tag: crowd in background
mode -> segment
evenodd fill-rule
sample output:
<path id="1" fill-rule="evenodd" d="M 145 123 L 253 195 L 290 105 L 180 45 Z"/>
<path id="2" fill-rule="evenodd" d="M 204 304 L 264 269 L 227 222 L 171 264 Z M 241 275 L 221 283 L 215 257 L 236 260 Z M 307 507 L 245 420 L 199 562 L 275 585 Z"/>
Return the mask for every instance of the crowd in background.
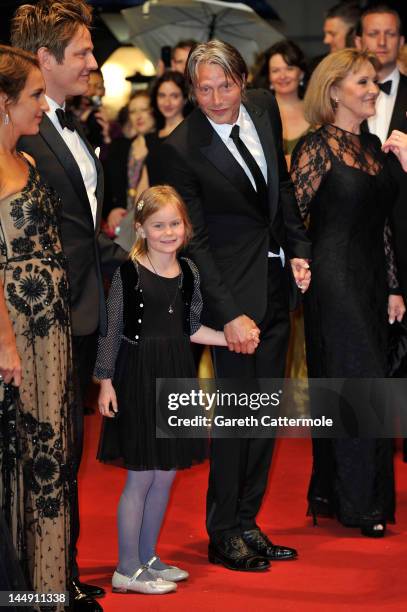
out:
<path id="1" fill-rule="evenodd" d="M 282 377 L 289 326 L 283 249 L 287 235 L 292 246 L 290 279 L 304 294 L 307 290 L 305 335 L 301 306 L 294 312 L 287 371 L 291 377 L 326 377 L 386 377 L 387 322 L 402 321 L 407 284 L 406 215 L 407 178 L 395 155 L 386 156 L 381 147 L 393 132 L 384 149 L 397 152 L 397 131 L 407 132 L 407 64 L 401 20 L 396 12 L 384 6 L 361 13 L 357 2 L 339 3 L 327 12 L 323 31 L 328 53 L 308 59 L 294 41 L 280 40 L 260 55 L 246 78 L 244 62 L 237 50 L 218 41 L 195 46 L 195 40 L 181 40 L 148 86 L 135 89 L 113 122 L 102 102 L 105 92 L 102 72 L 96 67 L 90 33 L 91 11 L 85 2 L 41 0 L 37 8 L 21 7 L 12 26 L 13 49 L 1 46 L 0 105 L 0 183 L 2 208 L 0 246 L 2 342 L 7 359 L 1 375 L 5 385 L 1 455 L 2 474 L 0 530 L 9 530 L 21 565 L 13 578 L 21 584 L 45 591 L 47 555 L 57 539 L 61 558 L 51 588 L 70 592 L 74 609 L 100 611 L 101 588 L 80 582 L 76 556 L 79 521 L 77 474 L 81 458 L 83 429 L 82 408 L 94 368 L 99 334 L 98 378 L 112 381 L 103 369 L 103 351 L 112 356 L 126 335 L 131 346 L 121 364 L 130 383 L 129 365 L 141 369 L 138 344 L 144 305 L 140 279 L 155 297 L 160 293 L 169 323 L 175 307 L 184 312 L 177 329 L 181 349 L 174 351 L 176 365 L 186 356 L 190 335 L 216 347 L 218 374 L 266 377 L 273 362 Z M 273 544 L 254 522 L 267 481 L 273 446 L 266 442 L 255 441 L 244 450 L 214 442 L 208 497 L 209 560 L 227 568 L 248 571 L 266 570 L 270 561 L 297 557 L 295 549 Z M 331 516 L 371 537 L 384 537 L 387 523 L 394 521 L 395 494 L 391 440 L 316 440 L 308 499 L 312 516 Z M 127 561 L 119 565 L 112 581 L 117 590 L 157 593 L 171 592 L 189 573 L 161 562 L 154 551 L 175 470 L 206 458 L 204 450 L 186 452 L 185 462 L 131 465 L 119 512 L 119 539 Z M 243 228 L 227 186 L 206 162 L 196 142 L 214 128 L 244 172 L 239 202 L 247 222 Z M 229 514 L 218 500 L 233 480 L 231 473 L 240 483 L 256 484 L 245 509 L 251 520 L 239 531 L 219 527 Z M 231 75 L 228 87 L 237 89 L 229 121 L 220 122 L 196 82 L 202 65 L 209 84 Z M 229 299 L 230 288 L 220 281 L 214 260 L 225 249 L 217 269 L 229 265 L 238 285 L 244 276 L 253 291 L 243 290 L 238 298 L 256 312 L 256 290 L 266 306 L 257 324 Z M 149 219 L 162 210 L 173 217 L 177 244 L 167 260 L 153 258 L 154 230 Z M 282 198 L 294 207 L 288 222 L 282 213 L 278 189 L 273 194 L 274 218 L 269 219 L 270 171 L 260 137 L 268 138 L 278 166 Z M 200 259 L 204 304 L 199 291 L 199 274 L 193 261 L 178 262 L 175 252 L 189 241 L 191 228 L 188 211 L 199 239 L 189 247 Z M 266 137 L 245 110 L 246 100 L 266 112 L 271 126 Z M 65 46 L 42 27 L 42 19 L 59 19 L 59 10 L 69 26 L 62 33 Z M 216 330 L 199 326 L 199 312 L 219 315 Z M 231 341 L 229 323 L 244 318 L 245 336 Z M 143 488 L 142 508 L 151 507 L 149 526 L 141 527 L 143 511 L 133 503 Z M 110 322 L 105 308 L 104 290 L 117 266 L 110 301 Z M 128 535 L 135 527 L 145 540 L 136 556 Z M 110 390 L 101 414 L 114 419 L 115 394 Z M 130 409 L 139 390 L 129 385 L 121 390 Z M 234 460 L 236 451 L 240 468 L 220 475 L 220 466 Z M 253 244 L 260 247 L 252 253 L 256 266 L 239 268 Z M 250 152 L 238 132 L 246 127 L 256 146 Z M 281 338 L 272 346 L 273 321 L 281 316 Z M 166 363 L 175 341 L 171 335 L 159 357 Z M 121 318 L 112 349 L 108 328 Z M 218 217 L 215 205 L 220 193 L 227 213 Z M 170 275 L 157 274 L 156 263 L 168 262 Z M 200 216 L 193 207 L 200 197 L 208 214 Z M 137 315 L 130 316 L 122 300 L 123 290 Z M 258 365 L 248 361 L 260 343 Z M 7 577 L 0 550 L 0 579 Z M 164 182 L 173 185 L 185 200 L 170 188 L 157 188 Z M 398 362 L 391 374 L 405 375 Z M 224 241 L 230 226 L 235 241 Z M 229 252 L 240 240 L 245 249 Z M 190 359 L 181 374 L 193 371 Z M 210 235 L 212 253 L 202 235 Z M 225 138 L 221 128 L 233 123 Z M 145 416 L 154 393 L 150 388 Z M 310 257 L 312 242 L 313 252 L 311 286 Z M 130 456 L 135 445 L 129 436 Z M 348 240 L 357 229 L 358 240 Z"/>

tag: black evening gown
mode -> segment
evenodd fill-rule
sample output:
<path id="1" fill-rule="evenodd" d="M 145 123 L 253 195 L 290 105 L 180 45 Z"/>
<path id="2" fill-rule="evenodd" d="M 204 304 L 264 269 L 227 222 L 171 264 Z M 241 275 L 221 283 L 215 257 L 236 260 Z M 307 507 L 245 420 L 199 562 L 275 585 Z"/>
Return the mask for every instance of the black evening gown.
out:
<path id="1" fill-rule="evenodd" d="M 327 124 L 298 142 L 292 158 L 292 175 L 296 189 L 297 199 L 304 218 L 309 216 L 309 235 L 313 245 L 311 286 L 305 297 L 305 327 L 308 373 L 313 378 L 382 378 L 387 376 L 387 306 L 389 292 L 399 293 L 391 241 L 391 234 L 387 221 L 395 195 L 384 155 L 381 151 L 379 138 L 370 134 L 357 135 Z M 394 521 L 395 505 L 392 440 L 388 439 L 313 439 L 313 468 L 308 494 L 311 512 L 318 514 L 337 517 L 343 525 L 365 526 L 384 521 Z M 357 409 L 368 411 L 371 407 L 368 402 Z"/>

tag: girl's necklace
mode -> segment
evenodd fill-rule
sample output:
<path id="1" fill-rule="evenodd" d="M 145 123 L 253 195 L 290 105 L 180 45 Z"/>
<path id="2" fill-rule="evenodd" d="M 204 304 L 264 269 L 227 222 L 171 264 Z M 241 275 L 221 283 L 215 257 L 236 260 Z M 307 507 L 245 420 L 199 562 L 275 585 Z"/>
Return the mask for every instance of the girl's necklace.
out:
<path id="1" fill-rule="evenodd" d="M 168 311 L 169 315 L 174 313 L 175 304 L 179 289 L 181 281 L 177 282 L 176 290 L 172 300 L 171 300 L 166 286 L 161 277 L 158 273 L 149 256 L 146 252 L 146 256 L 155 274 L 159 280 L 167 296 L 169 302 Z"/>

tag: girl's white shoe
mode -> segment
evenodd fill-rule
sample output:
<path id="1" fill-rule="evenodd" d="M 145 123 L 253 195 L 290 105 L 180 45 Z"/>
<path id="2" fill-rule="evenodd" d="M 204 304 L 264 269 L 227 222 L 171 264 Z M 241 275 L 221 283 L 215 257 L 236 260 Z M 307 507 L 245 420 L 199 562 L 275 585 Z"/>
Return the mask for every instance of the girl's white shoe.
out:
<path id="1" fill-rule="evenodd" d="M 188 572 L 179 568 L 175 566 L 170 566 L 167 568 L 160 570 L 155 569 L 151 567 L 154 562 L 160 559 L 156 556 L 153 556 L 145 565 L 149 572 L 149 573 L 158 578 L 160 578 L 174 582 L 178 582 L 186 579 L 190 576 Z"/>
<path id="2" fill-rule="evenodd" d="M 115 571 L 112 578 L 112 592 L 126 593 L 128 591 L 146 594 L 163 594 L 176 591 L 177 586 L 174 582 L 155 577 L 151 580 L 143 581 L 138 579 L 141 574 L 148 569 L 146 566 L 141 566 L 131 577 L 118 573 L 120 572 Z"/>

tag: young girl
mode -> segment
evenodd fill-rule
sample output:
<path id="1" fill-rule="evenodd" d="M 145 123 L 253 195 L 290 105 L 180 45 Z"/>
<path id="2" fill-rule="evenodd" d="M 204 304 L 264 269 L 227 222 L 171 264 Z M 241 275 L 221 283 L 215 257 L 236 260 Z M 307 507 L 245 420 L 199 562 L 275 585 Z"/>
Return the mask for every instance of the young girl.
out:
<path id="1" fill-rule="evenodd" d="M 112 580 L 113 590 L 122 592 L 133 591 L 158 595 L 176 590 L 175 582 L 188 578 L 188 572 L 164 563 L 155 555 L 155 546 L 167 505 L 169 493 L 177 469 L 186 468 L 205 459 L 206 441 L 195 439 L 155 439 L 155 378 L 196 377 L 189 341 L 226 346 L 224 333 L 200 325 L 199 321 L 202 305 L 197 268 L 188 258 L 177 258 L 177 252 L 187 244 L 192 232 L 185 206 L 177 192 L 169 186 L 156 186 L 144 191 L 135 207 L 135 226 L 138 234 L 128 260 L 114 274 L 108 301 L 108 334 L 100 338 L 95 374 L 101 381 L 98 409 L 105 418 L 98 454 L 99 460 L 128 468 L 128 478 L 118 507 L 119 563 Z"/>

